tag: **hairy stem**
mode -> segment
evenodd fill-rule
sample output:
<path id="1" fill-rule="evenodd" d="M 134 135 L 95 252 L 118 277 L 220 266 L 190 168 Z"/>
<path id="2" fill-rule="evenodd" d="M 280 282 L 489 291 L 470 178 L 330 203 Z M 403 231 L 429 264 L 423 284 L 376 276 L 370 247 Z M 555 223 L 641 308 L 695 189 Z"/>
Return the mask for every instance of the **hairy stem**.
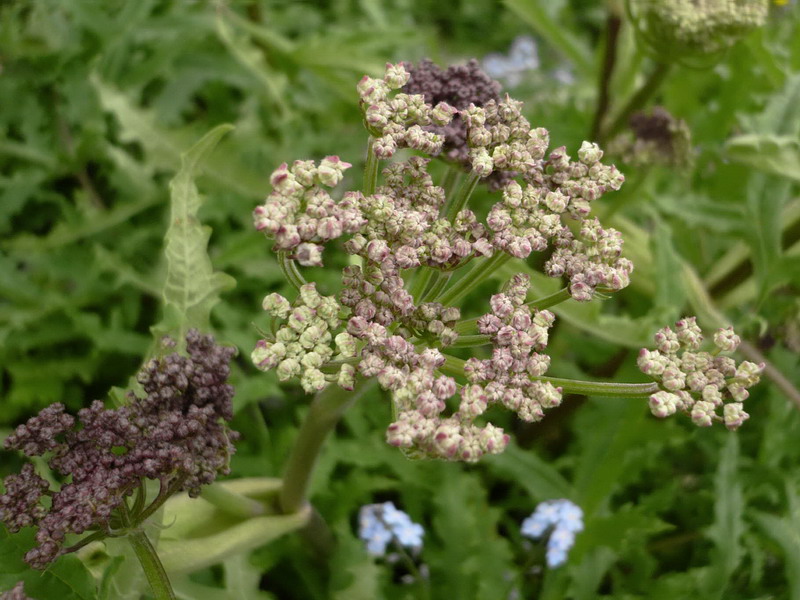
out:
<path id="1" fill-rule="evenodd" d="M 531 380 L 536 381 L 548 382 L 561 389 L 563 393 L 608 397 L 627 398 L 647 398 L 660 389 L 656 382 L 642 383 L 632 383 L 598 382 L 541 376 L 539 377 L 531 377 Z M 439 370 L 444 374 L 457 377 L 463 377 L 465 360 L 445 354 L 445 362 Z"/>
<path id="2" fill-rule="evenodd" d="M 605 142 L 624 128 L 630 117 L 634 112 L 642 108 L 647 101 L 654 95 L 668 74 L 670 69 L 670 65 L 666 63 L 657 63 L 654 69 L 644 83 L 633 95 L 620 111 L 610 126 L 604 130 L 598 137 L 601 143 Z"/>
<path id="3" fill-rule="evenodd" d="M 465 296 L 507 262 L 512 257 L 502 252 L 498 252 L 490 258 L 485 259 L 474 266 L 467 274 L 457 281 L 448 289 L 434 300 L 446 306 L 451 305 Z"/>
<path id="4" fill-rule="evenodd" d="M 327 436 L 347 409 L 354 403 L 367 387 L 369 380 L 359 379 L 353 391 L 346 391 L 332 384 L 316 395 L 303 422 L 289 457 L 283 478 L 283 484 L 279 498 L 279 505 L 282 513 L 294 513 L 301 509 L 306 502 L 312 473 L 322 446 Z"/>
<path id="5" fill-rule="evenodd" d="M 610 102 L 609 88 L 616 60 L 617 44 L 621 24 L 621 20 L 617 15 L 610 11 L 607 17 L 603 66 L 598 79 L 598 89 L 596 110 L 589 137 L 593 141 L 598 138 L 602 124 L 608 110 Z"/>
<path id="6" fill-rule="evenodd" d="M 374 147 L 375 138 L 371 135 L 368 142 L 363 184 L 363 192 L 365 196 L 374 195 L 377 185 L 379 159 L 375 156 Z"/>
<path id="7" fill-rule="evenodd" d="M 133 549 L 141 565 L 156 600 L 171 600 L 176 598 L 166 572 L 159 558 L 155 549 L 152 545 L 144 532 L 140 528 L 130 532 L 126 537 Z"/>

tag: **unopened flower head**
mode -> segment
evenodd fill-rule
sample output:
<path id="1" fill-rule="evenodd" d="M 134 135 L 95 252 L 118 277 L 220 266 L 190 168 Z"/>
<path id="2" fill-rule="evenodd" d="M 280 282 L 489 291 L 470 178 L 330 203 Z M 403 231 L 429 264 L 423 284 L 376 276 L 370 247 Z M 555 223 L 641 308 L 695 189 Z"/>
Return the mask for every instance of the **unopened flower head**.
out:
<path id="1" fill-rule="evenodd" d="M 37 568 L 43 568 L 61 553 L 66 534 L 81 534 L 89 530 L 109 531 L 114 525 L 114 513 L 127 496 L 137 490 L 144 479 L 159 480 L 163 492 L 188 491 L 191 496 L 198 496 L 201 486 L 212 482 L 218 475 L 227 473 L 237 434 L 229 429 L 227 423 L 232 417 L 233 388 L 227 384 L 229 362 L 236 349 L 215 345 L 213 338 L 191 330 L 187 335 L 187 356 L 175 353 L 150 361 L 137 375 L 145 394 L 142 398 L 129 393 L 129 403 L 117 409 L 106 409 L 99 400 L 78 412 L 77 419 L 65 413 L 62 404 L 53 404 L 16 429 L 5 441 L 5 448 L 18 450 L 29 456 L 47 455 L 49 467 L 69 481 L 56 491 L 27 463 L 18 475 L 10 475 L 4 480 L 5 493 L 0 496 L 0 518 L 13 533 L 26 526 L 35 526 L 37 545 L 26 554 L 26 562 Z M 45 495 L 52 497 L 48 507 L 41 501 Z"/>
<path id="2" fill-rule="evenodd" d="M 680 411 L 688 414 L 696 425 L 703 427 L 710 426 L 715 422 L 721 422 L 730 430 L 736 430 L 750 416 L 743 410 L 743 403 L 749 396 L 748 389 L 759 381 L 764 365 L 745 361 L 737 365 L 733 359 L 719 353 L 735 351 L 740 341 L 732 328 L 720 329 L 713 335 L 714 348 L 711 352 L 701 351 L 703 336 L 694 316 L 677 321 L 674 330 L 667 327 L 654 334 L 655 350 L 642 349 L 637 360 L 640 370 L 657 381 L 662 389 L 650 396 L 649 405 L 652 413 L 661 419 Z"/>
<path id="3" fill-rule="evenodd" d="M 691 165 L 694 158 L 690 128 L 685 121 L 675 118 L 664 107 L 655 107 L 648 112 L 642 111 L 634 113 L 629 120 L 630 131 L 619 136 L 610 143 L 608 149 L 611 154 L 619 156 L 625 164 L 641 167 L 660 165 L 679 168 L 685 168 Z"/>
<path id="4" fill-rule="evenodd" d="M 539 539 L 543 537 L 549 532 L 546 557 L 547 563 L 550 568 L 555 568 L 565 563 L 570 549 L 574 544 L 576 534 L 583 530 L 583 512 L 580 507 L 566 499 L 547 501 L 540 503 L 532 514 L 523 521 L 521 529 L 522 535 L 534 539 Z"/>
<path id="5" fill-rule="evenodd" d="M 363 505 L 359 512 L 359 536 L 366 544 L 368 552 L 374 556 L 382 556 L 386 554 L 387 545 L 393 542 L 416 553 L 422 549 L 424 530 L 422 526 L 413 522 L 408 514 L 396 508 L 392 502 L 384 502 L 386 503 Z"/>
<path id="6" fill-rule="evenodd" d="M 644 43 L 657 52 L 672 59 L 676 57 L 696 58 L 717 53 L 729 47 L 752 30 L 764 24 L 769 12 L 769 0 L 763 0 L 661 0 L 634 0 L 631 4 L 633 17 L 637 24 L 636 29 Z"/>

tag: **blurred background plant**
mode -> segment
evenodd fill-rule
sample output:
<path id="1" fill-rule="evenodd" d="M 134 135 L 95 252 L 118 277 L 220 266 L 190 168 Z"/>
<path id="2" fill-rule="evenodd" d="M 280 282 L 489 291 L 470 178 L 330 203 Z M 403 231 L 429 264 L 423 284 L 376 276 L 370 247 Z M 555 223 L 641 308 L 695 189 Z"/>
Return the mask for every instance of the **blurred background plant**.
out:
<path id="1" fill-rule="evenodd" d="M 291 294 L 267 242 L 252 230 L 251 211 L 268 192 L 268 176 L 280 162 L 336 154 L 360 167 L 366 142 L 353 86 L 364 73 L 378 77 L 385 63 L 429 57 L 442 66 L 476 57 L 525 105 L 526 117 L 574 153 L 585 138 L 609 147 L 628 182 L 595 207 L 603 221 L 623 232 L 635 269 L 630 287 L 605 302 L 560 305 L 550 344 L 555 377 L 635 379 L 635 355 L 655 330 L 685 314 L 697 314 L 705 328 L 735 324 L 746 359 L 769 362 L 767 377 L 746 404 L 751 417 L 739 433 L 695 429 L 687 420 L 656 421 L 643 401 L 571 397 L 539 424 L 504 423 L 518 443 L 476 466 L 409 461 L 383 441 L 390 403 L 373 389 L 350 410 L 323 454 L 312 490 L 314 504 L 334 530 L 338 543 L 329 565 L 321 566 L 298 537 L 287 537 L 176 580 L 177 592 L 187 598 L 400 598 L 414 596 L 405 565 L 376 563 L 358 538 L 356 514 L 364 504 L 394 501 L 426 528 L 424 555 L 432 597 L 495 598 L 501 589 L 511 597 L 572 598 L 709 598 L 800 597 L 800 471 L 798 369 L 800 350 L 800 29 L 797 3 L 760 1 L 759 23 L 685 43 L 687 32 L 653 40 L 651 28 L 666 17 L 648 11 L 653 3 L 524 0 L 435 2 L 370 0 L 210 2 L 17 0 L 0 5 L 0 427 L 3 433 L 54 401 L 74 412 L 134 375 L 150 345 L 165 275 L 162 246 L 168 219 L 168 182 L 180 166 L 180 154 L 216 124 L 236 126 L 204 163 L 202 221 L 213 229 L 208 251 L 215 269 L 237 279 L 211 314 L 217 339 L 241 349 L 233 372 L 235 428 L 245 435 L 232 464 L 233 476 L 278 476 L 308 402 L 300 388 L 256 371 L 246 359 L 265 323 L 260 302 L 269 291 Z M 566 565 L 552 571 L 519 534 L 519 523 L 541 501 L 566 497 L 583 509 L 585 530 L 578 534 Z M 17 583 L 19 543 L 0 531 L 0 591 Z M 335 268 L 310 270 L 321 291 L 337 289 L 340 273 Z M 488 297 L 511 272 L 502 271 L 473 296 Z M 0 476 L 19 468 L 18 457 L 2 452 Z M 77 560 L 64 561 L 48 579 L 56 587 Z M 477 213 L 488 210 L 489 193 L 480 189 L 472 199 Z M 63 597 L 95 598 L 84 580 Z M 533 284 L 547 294 L 555 282 L 534 275 Z"/>

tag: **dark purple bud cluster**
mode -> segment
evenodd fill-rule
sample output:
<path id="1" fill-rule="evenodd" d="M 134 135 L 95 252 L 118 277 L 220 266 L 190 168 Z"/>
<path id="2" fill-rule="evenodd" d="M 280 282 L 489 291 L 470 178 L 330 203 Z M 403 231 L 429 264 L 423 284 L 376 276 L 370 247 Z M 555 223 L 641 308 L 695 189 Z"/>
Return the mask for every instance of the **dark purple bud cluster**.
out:
<path id="1" fill-rule="evenodd" d="M 501 83 L 494 80 L 481 69 L 477 60 L 473 58 L 463 65 L 450 65 L 444 70 L 428 59 L 424 59 L 416 66 L 410 63 L 403 63 L 410 74 L 409 82 L 402 88 L 403 92 L 410 94 L 421 94 L 427 103 L 434 105 L 443 102 L 460 110 L 466 109 L 472 104 L 481 108 L 491 101 L 500 101 Z M 444 137 L 444 143 L 441 154 L 444 158 L 461 165 L 467 170 L 471 169 L 467 128 L 460 116 L 456 115 L 450 123 L 442 127 L 429 127 L 430 130 Z M 500 189 L 513 178 L 513 173 L 497 170 L 485 180 L 492 190 Z"/>
<path id="2" fill-rule="evenodd" d="M 92 529 L 108 531 L 114 514 L 126 497 L 139 487 L 143 479 L 160 480 L 162 493 L 185 490 L 197 497 L 202 485 L 210 483 L 220 474 L 226 474 L 236 435 L 226 424 L 232 417 L 233 388 L 226 383 L 229 373 L 229 362 L 236 349 L 216 345 L 213 338 L 192 330 L 186 336 L 188 357 L 174 352 L 161 359 L 152 360 L 139 372 L 138 379 L 146 395 L 141 398 L 129 392 L 129 404 L 116 409 L 106 409 L 100 400 L 79 411 L 77 420 L 64 413 L 64 406 L 55 403 L 19 427 L 5 442 L 5 448 L 19 450 L 30 457 L 49 453 L 49 467 L 70 481 L 52 493 L 47 483 L 27 464 L 18 475 L 8 476 L 4 482 L 5 492 L 0 498 L 0 518 L 13 533 L 30 524 L 37 526 L 37 546 L 26 555 L 26 562 L 37 568 L 43 568 L 61 553 L 66 533 L 80 534 Z M 44 494 L 53 497 L 49 510 L 41 504 Z"/>
<path id="3" fill-rule="evenodd" d="M 6 592 L 0 593 L 0 600 L 33 600 L 27 596 L 24 591 L 23 582 L 18 582 L 14 588 Z"/>

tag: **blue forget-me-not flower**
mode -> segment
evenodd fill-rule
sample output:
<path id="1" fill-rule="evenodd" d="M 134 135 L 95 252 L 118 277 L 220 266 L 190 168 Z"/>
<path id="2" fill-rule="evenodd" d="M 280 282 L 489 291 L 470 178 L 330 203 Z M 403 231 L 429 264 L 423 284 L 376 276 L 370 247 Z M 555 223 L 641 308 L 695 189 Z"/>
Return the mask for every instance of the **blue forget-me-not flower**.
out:
<path id="1" fill-rule="evenodd" d="M 546 558 L 548 566 L 552 568 L 560 566 L 566 562 L 568 552 L 574 544 L 576 534 L 583 529 L 583 513 L 580 507 L 566 499 L 544 501 L 539 504 L 534 513 L 524 520 L 521 527 L 521 534 L 534 540 L 544 537 L 548 531 L 551 531 L 547 546 Z"/>
<path id="2" fill-rule="evenodd" d="M 368 552 L 375 556 L 383 556 L 386 552 L 386 547 L 393 539 L 402 546 L 417 551 L 422 547 L 423 526 L 413 522 L 408 514 L 396 508 L 392 502 L 363 505 L 359 512 L 359 536 L 366 544 Z"/>

